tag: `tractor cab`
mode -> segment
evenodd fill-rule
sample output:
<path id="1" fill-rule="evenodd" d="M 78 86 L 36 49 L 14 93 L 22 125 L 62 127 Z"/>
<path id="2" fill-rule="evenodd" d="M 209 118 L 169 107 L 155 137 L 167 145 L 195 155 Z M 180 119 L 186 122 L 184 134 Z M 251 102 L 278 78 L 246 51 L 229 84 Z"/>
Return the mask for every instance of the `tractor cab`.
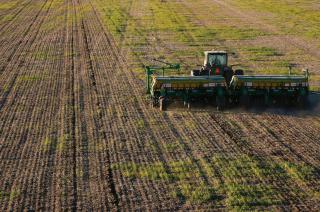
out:
<path id="1" fill-rule="evenodd" d="M 204 63 L 201 69 L 199 70 L 193 70 L 191 73 L 192 76 L 223 76 L 228 84 L 229 84 L 233 75 L 233 71 L 231 67 L 228 66 L 228 53 L 225 51 L 205 51 L 204 54 L 205 54 Z"/>
<path id="2" fill-rule="evenodd" d="M 228 56 L 226 52 L 224 51 L 206 51 L 205 53 L 204 66 L 227 66 L 228 60 Z"/>
<path id="3" fill-rule="evenodd" d="M 226 52 L 224 51 L 206 51 L 205 54 L 204 64 L 201 71 L 203 72 L 199 75 L 223 75 L 223 72 L 226 67 L 227 67 L 228 61 L 228 56 Z"/>

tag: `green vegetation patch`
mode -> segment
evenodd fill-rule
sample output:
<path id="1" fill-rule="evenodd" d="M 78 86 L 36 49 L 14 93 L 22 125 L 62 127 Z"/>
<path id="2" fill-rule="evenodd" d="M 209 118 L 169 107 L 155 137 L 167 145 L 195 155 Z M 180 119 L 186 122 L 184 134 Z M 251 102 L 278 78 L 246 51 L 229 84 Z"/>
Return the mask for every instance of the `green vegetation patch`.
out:
<path id="1" fill-rule="evenodd" d="M 320 22 L 320 12 L 318 8 L 313 6 L 314 2 L 305 0 L 288 1 L 288 0 L 283 1 L 271 0 L 266 1 L 262 0 L 250 1 L 252 0 L 235 0 L 234 3 L 245 10 L 253 10 L 257 12 L 267 13 L 272 14 L 272 22 L 280 26 L 282 31 L 287 34 L 292 34 L 303 35 L 307 37 L 320 39 L 320 28 L 318 27 Z"/>
<path id="2" fill-rule="evenodd" d="M 4 92 L 9 92 L 9 86 L 6 82 L 6 84 L 2 85 L 2 87 L 0 87 L 0 89 Z"/>
<path id="3" fill-rule="evenodd" d="M 310 86 L 310 90 L 314 91 L 318 91 L 316 92 L 320 91 L 320 76 L 318 75 L 312 74 L 311 72 L 310 79 L 311 84 Z"/>
<path id="4" fill-rule="evenodd" d="M 202 182 L 201 183 L 196 185 L 193 183 L 183 182 L 185 183 L 180 183 L 172 194 L 172 196 L 178 198 L 183 201 L 188 203 L 195 204 L 200 204 L 208 202 L 213 199 L 215 193 L 213 188 L 209 186 Z"/>
<path id="5" fill-rule="evenodd" d="M 158 162 L 151 164 L 143 164 L 129 163 L 113 165 L 112 168 L 120 170 L 123 176 L 133 179 L 138 178 L 146 178 L 150 180 L 154 180 L 159 181 L 159 180 L 173 183 L 175 185 L 171 192 L 172 196 L 178 198 L 182 201 L 192 204 L 199 204 L 207 202 L 212 199 L 214 192 L 213 187 L 207 184 L 202 180 L 200 178 L 200 172 L 196 165 L 192 163 L 193 162 L 189 160 L 184 161 L 174 161 L 169 163 L 167 170 L 162 162 Z"/>
<path id="6" fill-rule="evenodd" d="M 160 3 L 160 5 L 158 1 L 152 1 L 152 10 L 154 11 L 153 24 L 152 22 L 153 30 L 157 31 L 161 31 L 170 32 L 175 35 L 175 40 L 183 43 L 187 43 L 191 45 L 194 45 L 198 43 L 205 43 L 210 42 L 217 39 L 222 40 L 238 40 L 253 39 L 259 36 L 267 35 L 260 30 L 248 27 L 238 26 L 232 26 L 216 22 L 215 24 L 211 26 L 197 25 L 195 24 L 180 12 L 185 9 L 182 5 L 176 2 L 172 2 Z"/>
<path id="7" fill-rule="evenodd" d="M 151 58 L 156 58 L 163 57 L 165 61 L 178 62 L 182 64 L 184 70 L 189 70 L 200 63 L 203 58 L 203 51 L 211 48 L 213 43 L 217 44 L 221 47 L 221 41 L 230 40 L 243 40 L 254 39 L 260 36 L 266 35 L 266 33 L 258 29 L 245 25 L 234 25 L 217 20 L 201 23 L 201 14 L 195 14 L 195 16 L 189 16 L 185 13 L 181 12 L 187 10 L 187 14 L 192 13 L 191 9 L 179 1 L 169 1 L 151 0 L 146 3 L 136 2 L 129 0 L 113 0 L 109 1 L 103 0 L 93 1 L 100 12 L 103 21 L 109 32 L 113 35 L 120 45 L 129 47 L 131 50 L 129 54 L 132 60 L 131 66 L 139 79 L 144 80 L 144 72 L 141 66 L 154 63 Z M 209 9 L 210 13 L 220 12 L 213 7 Z M 185 74 L 188 72 L 172 72 L 173 75 Z M 136 8 L 140 8 L 141 12 L 137 13 Z"/>
<path id="8" fill-rule="evenodd" d="M 0 190 L 0 201 L 3 200 L 8 199 L 9 204 L 13 203 L 11 202 L 13 201 L 20 196 L 21 193 L 20 190 L 16 189 L 13 189 L 9 192 L 8 192 Z"/>
<path id="9" fill-rule="evenodd" d="M 268 47 L 262 46 L 256 46 L 252 47 L 245 47 L 241 48 L 242 53 L 249 59 L 247 60 L 256 61 L 268 61 L 270 65 L 274 66 L 278 66 L 286 65 L 285 63 L 281 64 L 274 64 L 274 62 L 279 62 L 277 61 L 273 61 L 274 59 L 274 57 L 281 56 L 282 56 L 276 49 Z"/>
<path id="10" fill-rule="evenodd" d="M 145 127 L 146 123 L 145 123 L 144 119 L 140 119 L 136 121 L 136 127 L 141 130 L 145 129 Z"/>
<path id="11" fill-rule="evenodd" d="M 302 75 L 304 74 L 301 70 L 294 66 L 291 61 L 287 59 L 283 59 L 283 54 L 277 50 L 277 49 L 264 46 L 246 46 L 248 47 L 243 47 L 240 49 L 242 54 L 246 60 L 251 61 L 260 65 L 255 69 L 254 73 L 265 74 L 288 74 L 289 72 L 289 66 L 293 66 L 291 70 L 291 74 L 295 74 Z M 246 73 L 248 73 L 247 70 Z"/>
<path id="12" fill-rule="evenodd" d="M 17 78 L 17 82 L 36 82 L 43 79 L 43 77 L 36 75 L 22 75 Z"/>
<path id="13" fill-rule="evenodd" d="M 67 134 L 66 134 L 64 135 L 63 135 L 58 138 L 54 136 L 48 137 L 45 138 L 42 143 L 42 150 L 46 152 L 51 151 L 56 151 L 63 152 L 67 150 L 68 144 L 71 140 L 71 135 Z"/>
<path id="14" fill-rule="evenodd" d="M 298 180 L 302 182 L 306 182 L 314 179 L 315 169 L 312 167 L 306 165 L 300 164 L 296 164 L 289 162 L 283 162 L 279 165 L 288 173 L 288 175 L 294 179 Z"/>
<path id="15" fill-rule="evenodd" d="M 244 27 L 236 26 L 222 26 L 217 29 L 217 33 L 218 33 L 220 39 L 227 40 L 247 40 L 254 39 L 260 36 L 264 36 L 268 34 L 267 33 L 257 29 Z"/>
<path id="16" fill-rule="evenodd" d="M 53 17 L 50 17 L 50 19 L 41 25 L 41 30 L 48 32 L 51 32 L 59 29 L 59 27 L 61 28 L 64 26 L 60 23 L 65 23 L 66 21 L 67 20 L 67 23 L 65 24 L 71 24 L 72 22 L 72 16 L 68 16 L 70 17 L 67 19 L 66 19 L 64 15 L 57 15 Z"/>
<path id="17" fill-rule="evenodd" d="M 245 54 L 248 54 L 250 60 L 259 61 L 267 60 L 269 56 L 270 57 L 275 56 L 280 56 L 281 54 L 277 52 L 277 50 L 273 48 L 267 47 L 245 47 L 241 49 L 243 50 Z"/>
<path id="18" fill-rule="evenodd" d="M 255 73 L 260 74 L 261 74 L 274 75 L 272 74 L 283 75 L 281 74 L 285 75 L 289 74 L 289 70 L 288 67 L 280 67 L 276 68 L 272 67 L 270 68 L 263 68 L 256 71 L 255 72 Z M 301 70 L 296 69 L 292 69 L 291 72 L 291 74 L 296 75 L 303 75 L 303 72 L 302 74 Z"/>
<path id="19" fill-rule="evenodd" d="M 283 67 L 281 68 L 286 67 L 286 68 L 289 67 L 291 65 L 290 61 L 286 60 L 282 60 L 280 61 L 270 61 L 270 65 L 274 66 L 275 67 L 281 67 L 279 68 Z"/>
<path id="20" fill-rule="evenodd" d="M 235 209 L 248 210 L 255 206 L 265 206 L 276 205 L 281 204 L 283 200 L 277 197 L 278 189 L 263 180 L 268 179 L 267 173 L 273 172 L 274 170 L 266 164 L 261 163 L 253 157 L 245 156 L 239 156 L 234 158 L 216 157 L 212 157 L 212 163 L 221 170 L 221 173 L 223 177 L 223 183 L 220 188 L 220 190 L 226 193 L 226 204 L 228 208 Z"/>
<path id="21" fill-rule="evenodd" d="M 141 164 L 139 165 L 135 163 L 129 163 L 113 165 L 112 168 L 120 170 L 123 175 L 132 179 L 137 178 L 147 178 L 151 180 L 168 180 L 170 176 L 166 171 L 163 164 L 159 162 L 149 165 L 143 165 Z"/>
<path id="22" fill-rule="evenodd" d="M 181 150 L 182 146 L 179 142 L 180 141 L 171 142 L 171 141 L 165 144 L 164 145 L 165 150 L 168 152 L 173 152 L 171 153 Z"/>
<path id="23" fill-rule="evenodd" d="M 251 156 L 244 155 L 230 158 L 222 157 L 213 157 L 212 162 L 215 167 L 220 170 L 223 177 L 223 182 L 219 188 L 226 193 L 226 204 L 230 209 L 249 210 L 253 209 L 255 205 L 264 207 L 283 204 L 285 201 L 284 197 L 290 194 L 284 193 L 286 190 L 292 192 L 290 195 L 301 198 L 308 198 L 316 195 L 316 191 L 312 191 L 307 185 L 308 182 L 312 181 L 316 182 L 316 170 L 312 167 L 305 164 L 296 164 L 283 161 L 274 161 L 266 159 L 262 159 Z M 304 193 L 304 189 L 308 189 L 309 197 Z M 281 182 L 285 182 L 287 183 L 281 186 Z"/>
<path id="24" fill-rule="evenodd" d="M 7 10 L 11 9 L 15 7 L 17 3 L 17 1 L 7 1 L 5 2 L 1 2 L 0 5 L 0 10 Z"/>
<path id="25" fill-rule="evenodd" d="M 44 5 L 44 8 L 45 10 L 50 9 L 55 9 L 62 6 L 64 4 L 64 0 L 55 0 L 51 1 L 51 2 Z"/>
<path id="26" fill-rule="evenodd" d="M 319 184 L 313 184 L 314 188 L 310 186 L 310 183 L 318 182 L 316 170 L 312 167 L 302 163 L 298 164 L 280 160 L 274 160 L 245 155 L 240 155 L 231 157 L 221 156 L 215 156 L 210 159 L 188 160 L 190 159 L 169 162 L 166 164 L 159 162 L 148 164 L 129 163 L 115 164 L 112 168 L 120 171 L 124 177 L 128 177 L 132 180 L 139 178 L 157 181 L 162 181 L 170 184 L 172 189 L 170 193 L 175 198 L 188 204 L 203 204 L 214 201 L 223 204 L 231 210 L 252 210 L 256 208 L 266 207 L 284 204 L 288 195 L 294 198 L 306 199 L 309 198 L 318 198 L 319 194 Z"/>
<path id="27" fill-rule="evenodd" d="M 129 0 L 111 0 L 106 2 L 105 0 L 97 0 L 96 2 L 99 6 L 99 10 L 101 11 L 102 15 L 101 17 L 103 21 L 115 38 L 120 39 L 123 35 L 127 26 L 127 23 L 130 18 L 129 11 L 129 6 L 132 2 Z"/>
<path id="28" fill-rule="evenodd" d="M 282 203 L 282 202 L 277 199 L 275 195 L 275 193 L 272 187 L 271 186 L 263 185 L 248 185 L 234 184 L 230 184 L 228 185 L 227 186 L 227 198 L 226 202 L 227 206 L 231 208 L 244 210 L 248 210 L 255 206 L 265 206 L 278 205 Z"/>
<path id="29" fill-rule="evenodd" d="M 133 56 L 139 58 L 152 54 L 151 52 L 145 52 L 142 50 L 144 46 L 150 47 L 154 45 L 161 46 L 161 42 L 166 41 L 173 42 L 177 45 L 181 44 L 191 46 L 205 46 L 215 40 L 231 40 L 252 39 L 267 34 L 259 30 L 246 26 L 240 26 L 236 25 L 232 26 L 222 23 L 216 22 L 213 26 L 199 25 L 191 18 L 180 12 L 186 9 L 184 5 L 179 2 L 171 1 L 150 0 L 147 4 L 142 5 L 144 13 L 134 15 L 130 14 L 130 6 L 132 2 L 128 0 L 113 1 L 98 0 L 96 2 L 100 11 L 105 24 L 116 39 L 123 38 L 124 33 L 131 38 L 129 42 L 124 44 L 133 48 Z M 178 48 L 175 52 L 179 59 L 183 54 Z M 155 54 L 161 54 L 159 47 Z M 161 36 L 161 40 L 158 40 L 158 36 Z M 195 51 L 201 51 L 199 49 Z M 187 56 L 191 54 L 189 52 Z"/>
<path id="30" fill-rule="evenodd" d="M 9 15 L 5 15 L 0 18 L 1 22 L 8 22 L 14 19 L 15 16 L 12 14 L 7 14 Z"/>

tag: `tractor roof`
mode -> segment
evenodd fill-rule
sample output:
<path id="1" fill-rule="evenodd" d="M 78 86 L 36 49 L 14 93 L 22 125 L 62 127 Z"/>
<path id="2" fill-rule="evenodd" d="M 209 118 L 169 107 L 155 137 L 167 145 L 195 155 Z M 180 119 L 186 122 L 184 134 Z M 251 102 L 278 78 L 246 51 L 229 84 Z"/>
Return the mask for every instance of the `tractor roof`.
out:
<path id="1" fill-rule="evenodd" d="M 217 51 L 213 50 L 211 51 L 207 51 L 203 52 L 207 55 L 208 54 L 215 54 L 213 53 L 220 54 L 218 53 L 222 54 L 226 54 L 228 52 L 224 51 Z"/>

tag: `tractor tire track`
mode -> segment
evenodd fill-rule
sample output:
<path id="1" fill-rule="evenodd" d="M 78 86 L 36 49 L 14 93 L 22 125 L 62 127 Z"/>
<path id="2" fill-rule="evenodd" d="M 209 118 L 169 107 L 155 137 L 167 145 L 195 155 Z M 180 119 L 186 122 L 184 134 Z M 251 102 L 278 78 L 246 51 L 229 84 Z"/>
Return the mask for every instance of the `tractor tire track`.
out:
<path id="1" fill-rule="evenodd" d="M 83 19 L 82 19 L 80 24 L 83 35 L 85 52 L 84 55 L 87 59 L 87 68 L 90 73 L 89 72 L 91 83 L 91 85 L 94 91 L 95 96 L 99 96 L 98 91 L 96 85 L 96 79 L 93 67 L 91 55 L 89 47 L 88 40 L 87 32 L 85 28 L 85 23 Z M 108 173 L 107 178 L 109 180 L 108 184 L 109 184 L 112 196 L 111 202 L 106 203 L 109 205 L 110 203 L 110 208 L 107 209 L 109 210 L 113 210 L 114 208 L 118 208 L 119 202 L 119 198 L 116 191 L 115 186 L 113 179 L 113 174 L 111 169 L 110 154 L 111 153 L 107 152 L 107 161 L 106 161 L 108 165 L 107 172 Z M 105 132 L 103 132 L 103 123 L 100 117 L 97 121 L 97 126 L 95 126 L 95 129 L 100 132 L 100 136 L 102 136 L 102 139 L 107 140 Z M 96 103 L 96 105 L 99 111 L 102 111 L 103 109 L 99 100 L 98 98 Z M 77 4 L 81 5 L 81 2 Z"/>

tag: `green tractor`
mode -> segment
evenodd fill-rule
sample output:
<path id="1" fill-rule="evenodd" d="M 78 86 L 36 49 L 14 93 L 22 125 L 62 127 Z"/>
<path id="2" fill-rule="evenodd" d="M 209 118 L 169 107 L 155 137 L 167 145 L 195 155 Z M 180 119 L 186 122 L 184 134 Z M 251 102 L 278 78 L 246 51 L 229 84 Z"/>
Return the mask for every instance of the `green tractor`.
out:
<path id="1" fill-rule="evenodd" d="M 171 99 L 182 99 L 186 106 L 190 107 L 190 101 L 196 99 L 209 99 L 214 100 L 218 110 L 224 109 L 227 105 L 231 103 L 235 104 L 239 103 L 248 106 L 252 103 L 253 98 L 257 98 L 262 97 L 268 106 L 276 99 L 283 99 L 292 104 L 298 103 L 301 105 L 305 104 L 309 91 L 308 78 L 309 78 L 307 69 L 304 75 L 291 75 L 290 71 L 288 75 L 244 75 L 243 70 L 239 69 L 233 70 L 233 66 L 228 66 L 228 55 L 226 51 L 206 51 L 203 66 L 198 70 L 191 70 L 191 76 L 165 76 L 165 71 L 170 70 L 180 71 L 180 64 L 172 64 L 164 63 L 167 65 L 162 67 L 146 66 L 147 86 L 147 92 L 150 96 L 152 106 L 159 106 L 160 110 L 164 110 Z M 161 75 L 156 74 L 160 69 Z"/>

